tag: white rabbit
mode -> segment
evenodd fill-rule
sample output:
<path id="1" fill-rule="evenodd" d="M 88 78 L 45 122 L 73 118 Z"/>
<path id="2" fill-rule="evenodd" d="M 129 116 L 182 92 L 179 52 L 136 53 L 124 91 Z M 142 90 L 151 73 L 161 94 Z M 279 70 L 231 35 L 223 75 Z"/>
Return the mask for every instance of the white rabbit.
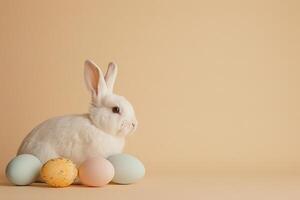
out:
<path id="1" fill-rule="evenodd" d="M 135 131 L 137 124 L 135 113 L 131 104 L 123 97 L 113 93 L 113 88 L 117 73 L 117 66 L 113 63 L 109 64 L 107 72 L 104 77 L 101 70 L 96 64 L 91 61 L 87 60 L 84 66 L 84 76 L 87 87 L 91 93 L 92 100 L 89 113 L 80 115 L 75 115 L 63 116 L 50 119 L 42 123 L 33 129 L 22 142 L 17 154 L 33 154 L 44 163 L 50 159 L 60 157 L 64 157 L 70 159 L 78 166 L 85 160 L 90 157 L 101 155 L 105 157 L 122 152 L 125 141 L 125 136 Z"/>

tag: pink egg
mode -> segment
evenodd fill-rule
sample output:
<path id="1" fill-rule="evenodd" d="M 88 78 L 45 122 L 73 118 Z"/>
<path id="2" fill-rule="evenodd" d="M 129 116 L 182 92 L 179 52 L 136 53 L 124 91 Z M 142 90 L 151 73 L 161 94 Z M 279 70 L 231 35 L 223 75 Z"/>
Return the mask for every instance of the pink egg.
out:
<path id="1" fill-rule="evenodd" d="M 111 181 L 114 176 L 114 168 L 112 164 L 109 161 L 102 157 L 95 157 L 87 160 L 83 163 L 81 165 L 79 168 L 79 176 L 80 180 L 84 185 L 91 186 L 97 186 L 95 187 L 103 186 L 107 184 Z"/>

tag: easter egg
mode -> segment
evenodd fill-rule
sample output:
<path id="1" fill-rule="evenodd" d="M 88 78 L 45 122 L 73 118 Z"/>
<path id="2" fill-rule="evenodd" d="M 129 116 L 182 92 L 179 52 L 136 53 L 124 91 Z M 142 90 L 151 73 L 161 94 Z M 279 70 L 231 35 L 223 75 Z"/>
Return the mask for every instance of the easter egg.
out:
<path id="1" fill-rule="evenodd" d="M 84 185 L 98 187 L 103 186 L 109 183 L 112 179 L 114 175 L 114 169 L 112 165 L 109 161 L 102 157 L 94 157 L 89 159 L 88 159 L 84 162 L 83 162 L 79 168 L 79 178 L 80 180 Z"/>
<path id="2" fill-rule="evenodd" d="M 129 184 L 134 183 L 143 178 L 145 174 L 145 170 L 144 166 L 141 161 L 134 157 L 134 156 L 127 154 L 118 154 L 108 157 L 108 159 L 113 165 L 115 170 L 115 174 L 113 179 L 112 182 L 120 184 Z"/>
<path id="3" fill-rule="evenodd" d="M 74 181 L 77 176 L 78 172 L 78 171 L 75 165 L 71 160 L 63 158 L 55 158 L 57 159 L 52 159 L 48 161 L 43 165 L 41 170 L 40 173 L 40 177 L 49 185 L 53 187 L 65 187 L 71 185 Z"/>
<path id="4" fill-rule="evenodd" d="M 40 169 L 42 165 L 42 164 L 38 158 L 33 155 L 29 154 L 21 154 L 12 159 L 8 164 L 6 168 L 6 175 L 9 181 L 14 184 L 17 185 L 28 185 L 34 182 L 37 178 L 39 174 Z"/>

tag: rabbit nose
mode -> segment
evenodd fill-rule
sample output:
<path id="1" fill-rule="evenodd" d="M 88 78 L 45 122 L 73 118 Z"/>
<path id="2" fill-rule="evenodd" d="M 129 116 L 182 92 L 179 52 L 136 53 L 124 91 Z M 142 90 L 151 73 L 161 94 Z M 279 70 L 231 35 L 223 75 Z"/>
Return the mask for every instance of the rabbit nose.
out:
<path id="1" fill-rule="evenodd" d="M 135 127 L 135 123 L 132 123 L 133 129 Z"/>

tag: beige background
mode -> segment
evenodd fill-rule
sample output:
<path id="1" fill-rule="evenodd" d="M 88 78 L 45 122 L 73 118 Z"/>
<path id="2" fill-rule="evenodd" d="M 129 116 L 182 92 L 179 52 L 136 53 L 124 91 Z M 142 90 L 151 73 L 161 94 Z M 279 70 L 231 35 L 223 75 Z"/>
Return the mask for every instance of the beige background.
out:
<path id="1" fill-rule="evenodd" d="M 135 107 L 139 123 L 138 131 L 128 141 L 125 151 L 138 156 L 145 164 L 149 174 L 161 171 L 192 171 L 197 170 L 204 173 L 233 172 L 295 173 L 300 172 L 300 82 L 299 78 L 300 72 L 300 24 L 299 3 L 294 1 L 133 1 L 23 1 L 1 0 L 0 5 L 0 89 L 1 93 L 0 116 L 0 142 L 1 150 L 0 168 L 2 175 L 6 164 L 15 154 L 18 146 L 27 133 L 36 125 L 47 118 L 59 115 L 87 112 L 89 97 L 83 82 L 83 63 L 86 58 L 92 59 L 106 70 L 107 64 L 112 59 L 119 64 L 119 74 L 115 90 L 129 99 Z"/>

